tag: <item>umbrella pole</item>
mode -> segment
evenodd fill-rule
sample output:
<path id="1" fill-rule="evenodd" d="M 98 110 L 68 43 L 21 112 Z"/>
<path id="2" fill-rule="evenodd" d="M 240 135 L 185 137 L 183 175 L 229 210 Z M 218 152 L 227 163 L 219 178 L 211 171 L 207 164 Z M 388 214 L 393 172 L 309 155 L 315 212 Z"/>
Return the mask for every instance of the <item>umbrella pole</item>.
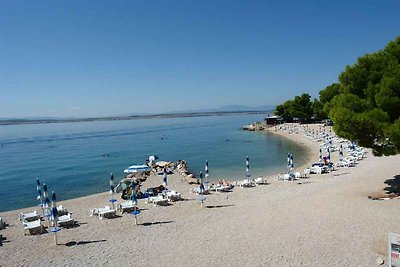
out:
<path id="1" fill-rule="evenodd" d="M 57 234 L 58 233 L 54 232 L 54 237 L 55 245 L 59 245 L 57 243 Z"/>

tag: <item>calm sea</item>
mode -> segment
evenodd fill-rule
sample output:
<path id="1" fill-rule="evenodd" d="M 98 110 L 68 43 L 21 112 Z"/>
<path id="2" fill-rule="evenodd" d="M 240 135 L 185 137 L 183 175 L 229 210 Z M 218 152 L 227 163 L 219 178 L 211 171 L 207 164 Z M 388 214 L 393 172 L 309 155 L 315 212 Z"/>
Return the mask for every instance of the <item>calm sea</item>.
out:
<path id="1" fill-rule="evenodd" d="M 224 178 L 233 180 L 243 178 L 245 173 L 245 159 L 248 154 L 250 158 L 250 171 L 253 176 L 279 173 L 286 170 L 287 152 L 294 154 L 296 165 L 304 164 L 303 149 L 294 143 L 271 134 L 243 131 L 239 128 L 245 124 L 264 120 L 264 115 L 235 115 L 228 116 L 152 119 L 143 119 L 120 121 L 104 121 L 90 122 L 0 126 L 0 211 L 4 211 L 36 205 L 36 177 L 47 183 L 50 193 L 53 189 L 57 194 L 57 198 L 61 200 L 107 191 L 109 187 L 109 176 L 112 171 L 118 182 L 124 175 L 123 170 L 130 165 L 145 162 L 149 155 L 156 155 L 162 160 L 169 161 L 186 160 L 192 172 L 197 173 L 204 168 L 205 159 L 209 161 L 210 180 Z"/>

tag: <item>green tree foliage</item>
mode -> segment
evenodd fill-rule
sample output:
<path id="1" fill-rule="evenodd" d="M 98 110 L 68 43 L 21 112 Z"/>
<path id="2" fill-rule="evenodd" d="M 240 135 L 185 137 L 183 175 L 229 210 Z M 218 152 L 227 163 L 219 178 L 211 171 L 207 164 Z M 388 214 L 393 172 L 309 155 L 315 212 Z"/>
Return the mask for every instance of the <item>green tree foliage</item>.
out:
<path id="1" fill-rule="evenodd" d="M 400 40 L 400 36 L 394 41 L 390 42 L 385 49 L 360 57 L 354 65 L 346 67 L 345 71 L 340 74 L 339 79 L 340 84 L 333 84 L 320 92 L 320 100 L 324 107 L 324 111 L 329 112 L 329 117 L 334 121 L 334 128 L 338 135 L 359 142 L 360 145 L 374 149 L 374 153 L 378 155 L 386 154 L 395 154 L 400 152 Z"/>
<path id="2" fill-rule="evenodd" d="M 285 120 L 289 121 L 293 118 L 307 119 L 312 117 L 313 115 L 313 104 L 310 99 L 311 99 L 311 95 L 303 93 L 305 94 L 303 94 L 299 96 L 296 96 L 293 100 L 289 100 L 280 105 L 277 106 L 275 112 L 276 115 L 282 116 Z"/>
<path id="3" fill-rule="evenodd" d="M 323 103 L 319 100 L 318 99 L 314 99 L 314 101 L 312 105 L 313 109 L 313 117 L 318 120 L 322 120 L 327 118 L 327 112 L 324 111 L 324 107 Z"/>

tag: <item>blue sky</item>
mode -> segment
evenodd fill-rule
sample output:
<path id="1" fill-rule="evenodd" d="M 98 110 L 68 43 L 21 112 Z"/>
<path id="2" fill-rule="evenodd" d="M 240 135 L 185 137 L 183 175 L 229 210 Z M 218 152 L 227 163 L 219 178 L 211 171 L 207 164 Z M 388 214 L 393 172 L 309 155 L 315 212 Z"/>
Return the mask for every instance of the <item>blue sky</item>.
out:
<path id="1" fill-rule="evenodd" d="M 346 65 L 353 64 L 359 56 L 382 48 L 400 34 L 400 1 L 222 1 L 216 0 L 182 1 L 15 1 L 0 1 L 0 117 L 61 116 L 102 116 L 135 113 L 155 113 L 180 110 L 209 108 L 237 104 L 253 106 L 278 104 L 306 91 L 316 98 L 319 91 L 337 80 L 338 75 Z"/>

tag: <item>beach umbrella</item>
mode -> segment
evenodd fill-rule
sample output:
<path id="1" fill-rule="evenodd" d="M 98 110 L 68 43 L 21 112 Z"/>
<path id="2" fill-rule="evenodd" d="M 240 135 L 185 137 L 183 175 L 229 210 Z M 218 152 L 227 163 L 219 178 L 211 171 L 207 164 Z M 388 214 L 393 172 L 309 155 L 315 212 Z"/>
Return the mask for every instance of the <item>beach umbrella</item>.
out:
<path id="1" fill-rule="evenodd" d="M 137 210 L 137 204 L 136 189 L 137 185 L 135 181 L 133 179 L 132 182 L 132 186 L 131 184 L 132 189 L 132 193 L 131 198 L 132 202 L 134 205 L 134 209 L 131 213 L 134 217 L 135 223 L 137 226 L 137 215 L 139 215 L 141 211 Z"/>
<path id="2" fill-rule="evenodd" d="M 117 200 L 113 198 L 113 194 L 115 193 L 114 181 L 114 177 L 113 173 L 111 173 L 110 178 L 110 188 L 111 200 L 110 198 L 109 202 L 112 203 L 113 210 L 115 208 L 114 205 L 114 204 Z"/>
<path id="3" fill-rule="evenodd" d="M 340 159 L 342 159 L 343 155 L 343 147 L 341 143 L 339 151 Z"/>
<path id="4" fill-rule="evenodd" d="M 167 182 L 167 170 L 165 167 L 163 170 L 163 183 L 165 187 L 166 187 L 168 183 Z"/>
<path id="5" fill-rule="evenodd" d="M 203 182 L 203 172 L 200 170 L 199 174 L 200 184 L 204 183 Z"/>
<path id="6" fill-rule="evenodd" d="M 322 149 L 320 146 L 319 153 L 319 160 L 321 163 L 322 159 Z"/>
<path id="7" fill-rule="evenodd" d="M 58 227 L 57 223 L 58 219 L 58 213 L 56 205 L 56 195 L 54 191 L 52 193 L 51 201 L 52 199 L 51 208 L 51 218 L 53 227 L 50 231 L 54 233 L 54 239 L 56 246 L 57 244 L 57 233 L 62 230 Z"/>
<path id="8" fill-rule="evenodd" d="M 132 203 L 136 204 L 137 200 L 136 195 L 136 189 L 137 185 L 135 181 L 133 179 L 132 181 L 132 186 L 131 184 L 132 191 L 132 195 L 131 197 Z"/>
<path id="9" fill-rule="evenodd" d="M 150 171 L 151 169 L 152 168 L 146 165 L 133 165 L 131 166 L 130 166 L 126 169 L 123 171 L 126 173 L 135 173 L 139 172 Z"/>
<path id="10" fill-rule="evenodd" d="M 53 225 L 54 227 L 56 223 L 58 218 L 56 218 L 54 217 L 59 214 L 58 213 L 58 211 L 57 214 L 55 213 L 54 212 L 54 208 L 57 211 L 56 207 L 56 195 L 54 191 L 52 191 L 51 202 L 51 220 L 53 221 Z"/>
<path id="11" fill-rule="evenodd" d="M 205 202 L 206 198 L 204 195 L 200 195 L 199 198 L 200 204 L 201 202 L 201 207 L 203 207 L 203 203 Z"/>
<path id="12" fill-rule="evenodd" d="M 42 214 L 44 217 L 43 201 L 42 197 L 41 184 L 39 178 L 37 178 L 37 183 L 36 187 L 37 191 L 37 200 L 41 201 L 40 202 L 39 206 L 42 208 Z"/>
<path id="13" fill-rule="evenodd" d="M 48 196 L 48 191 L 47 186 L 44 182 L 43 184 L 43 207 L 45 212 L 44 215 L 45 217 L 49 217 L 50 216 L 49 211 L 49 206 L 50 202 Z"/>
<path id="14" fill-rule="evenodd" d="M 203 173 L 201 170 L 199 174 L 199 179 L 200 185 L 199 187 L 201 195 L 204 191 L 203 177 Z"/>
<path id="15" fill-rule="evenodd" d="M 249 165 L 249 156 L 247 156 L 246 159 L 246 175 L 244 176 L 248 177 L 252 176 L 251 175 L 249 171 L 250 166 Z"/>
<path id="16" fill-rule="evenodd" d="M 36 185 L 37 193 L 37 199 L 41 201 L 42 203 L 42 197 L 41 186 L 39 178 L 37 178 L 37 187 Z"/>
<path id="17" fill-rule="evenodd" d="M 327 148 L 327 158 L 330 163 L 330 150 L 328 146 Z"/>
<path id="18" fill-rule="evenodd" d="M 290 166 L 292 172 L 294 168 L 293 158 L 293 154 L 291 154 L 290 157 Z"/>
<path id="19" fill-rule="evenodd" d="M 205 167 L 205 177 L 206 179 L 209 175 L 209 173 L 208 166 L 209 168 L 208 161 L 209 160 L 206 160 Z"/>

